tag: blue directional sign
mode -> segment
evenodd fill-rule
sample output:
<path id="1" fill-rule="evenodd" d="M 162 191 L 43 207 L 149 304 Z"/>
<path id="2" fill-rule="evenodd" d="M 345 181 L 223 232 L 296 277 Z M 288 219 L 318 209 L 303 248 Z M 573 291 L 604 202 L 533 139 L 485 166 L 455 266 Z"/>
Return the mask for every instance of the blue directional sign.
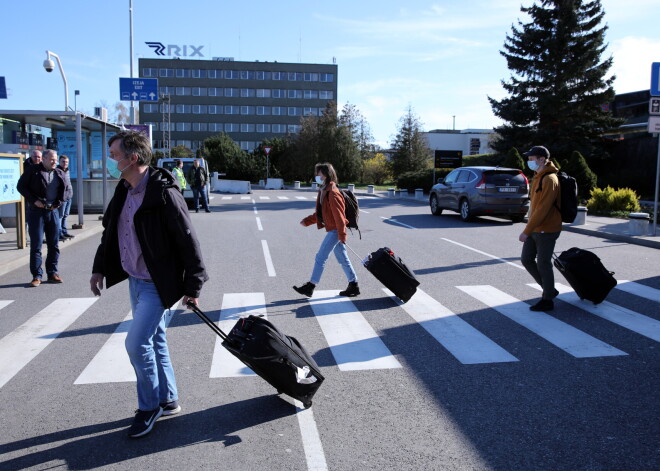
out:
<path id="1" fill-rule="evenodd" d="M 125 101 L 158 101 L 158 79 L 132 78 L 120 78 L 120 100 Z"/>
<path id="2" fill-rule="evenodd" d="M 660 96 L 660 62 L 653 62 L 652 65 L 651 83 L 650 96 Z"/>
<path id="3" fill-rule="evenodd" d="M 5 82 L 5 77 L 0 77 L 0 99 L 7 99 L 7 94 Z"/>

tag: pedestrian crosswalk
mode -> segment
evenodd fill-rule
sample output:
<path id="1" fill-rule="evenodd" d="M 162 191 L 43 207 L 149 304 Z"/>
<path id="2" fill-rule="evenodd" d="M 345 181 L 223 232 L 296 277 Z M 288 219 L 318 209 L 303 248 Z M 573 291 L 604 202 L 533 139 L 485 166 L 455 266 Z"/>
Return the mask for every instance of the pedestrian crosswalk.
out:
<path id="1" fill-rule="evenodd" d="M 231 201 L 235 199 L 238 200 L 251 200 L 253 199 L 262 201 L 279 200 L 316 200 L 316 195 L 304 196 L 297 196 L 293 197 L 283 196 L 278 196 L 271 198 L 271 196 L 257 196 L 253 197 L 249 196 L 229 195 L 226 195 L 221 197 L 221 201 Z"/>
<path id="2" fill-rule="evenodd" d="M 318 290 L 307 301 L 324 340 L 321 344 L 311 345 L 300 338 L 312 355 L 327 348 L 333 359 L 333 366 L 341 372 L 405 368 L 400 361 L 401 346 L 397 346 L 394 355 L 382 331 L 377 330 L 360 310 L 355 299 L 339 296 L 337 290 Z M 551 346 L 575 358 L 616 357 L 629 357 L 635 353 L 607 343 L 551 313 L 529 311 L 529 304 L 497 287 L 489 285 L 462 285 L 455 287 L 454 296 L 463 296 L 474 312 L 488 310 L 519 325 L 531 335 L 528 340 Z M 421 289 L 404 305 L 388 289 L 382 289 L 385 295 L 393 300 L 391 311 L 401 325 L 416 324 L 429 334 L 428 341 L 436 341 L 457 363 L 465 365 L 525 362 L 525 352 L 518 350 L 515 355 L 449 308 Z M 0 389 L 38 356 L 100 298 L 62 298 L 54 301 L 0 340 Z M 579 309 L 585 316 L 594 316 L 601 325 L 623 327 L 641 338 L 660 342 L 660 322 L 647 313 L 643 314 L 608 301 L 596 305 L 579 299 L 569 286 L 556 283 L 559 294 L 556 303 L 559 313 L 564 305 Z M 135 381 L 134 373 L 125 351 L 124 343 L 132 318 L 130 311 L 94 355 L 81 368 L 74 384 L 97 384 Z M 268 317 L 266 294 L 261 292 L 224 293 L 220 311 L 209 310 L 209 315 L 227 333 L 241 317 L 252 315 Z M 220 338 L 216 338 L 214 346 L 208 357 L 209 378 L 254 377 L 254 373 L 222 347 Z M 655 306 L 660 303 L 660 290 L 638 283 L 622 280 L 617 288 L 618 292 L 637 298 L 643 298 Z M 0 309 L 4 314 L 15 305 L 14 300 L 0 300 Z M 538 285 L 530 284 L 521 286 L 534 298 Z M 168 312 L 167 324 L 170 320 L 184 309 L 173 309 Z M 416 342 L 409 342 L 406 347 L 414 353 Z"/>

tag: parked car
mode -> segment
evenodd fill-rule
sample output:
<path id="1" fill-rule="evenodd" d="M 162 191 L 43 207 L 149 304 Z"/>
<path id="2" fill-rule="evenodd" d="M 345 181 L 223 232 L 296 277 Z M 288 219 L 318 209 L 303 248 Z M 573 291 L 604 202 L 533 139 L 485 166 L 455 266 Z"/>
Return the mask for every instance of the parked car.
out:
<path id="1" fill-rule="evenodd" d="M 443 179 L 438 179 L 438 183 L 431 188 L 429 199 L 432 215 L 441 215 L 443 210 L 451 210 L 459 213 L 463 221 L 469 221 L 475 216 L 481 215 L 504 216 L 515 222 L 522 222 L 529 209 L 529 183 L 522 171 L 517 169 L 498 167 L 463 167 L 453 170 Z"/>

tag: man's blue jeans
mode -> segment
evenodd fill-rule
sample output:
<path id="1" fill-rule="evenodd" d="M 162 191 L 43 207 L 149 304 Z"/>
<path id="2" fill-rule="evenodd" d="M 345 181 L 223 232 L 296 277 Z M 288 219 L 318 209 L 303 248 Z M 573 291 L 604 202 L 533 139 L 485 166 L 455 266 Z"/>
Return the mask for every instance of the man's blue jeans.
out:
<path id="1" fill-rule="evenodd" d="M 30 240 L 30 271 L 33 277 L 41 279 L 43 277 L 42 264 L 42 248 L 44 233 L 45 233 L 47 246 L 48 250 L 46 260 L 46 274 L 51 275 L 56 274 L 58 270 L 60 223 L 59 210 L 50 210 L 29 206 L 26 215 Z"/>
<path id="2" fill-rule="evenodd" d="M 327 260 L 333 251 L 345 274 L 349 282 L 357 282 L 357 276 L 352 266 L 348 256 L 345 244 L 339 242 L 337 231 L 333 230 L 326 233 L 326 235 L 316 255 L 314 267 L 310 281 L 316 285 L 319 283 Z"/>
<path id="3" fill-rule="evenodd" d="M 160 403 L 167 403 L 178 399 L 178 395 L 174 373 L 170 358 L 166 337 L 166 314 L 168 310 L 164 307 L 153 282 L 129 277 L 129 288 L 133 319 L 130 325 L 125 344 L 128 355 L 136 373 L 138 401 L 138 408 L 143 411 L 150 411 L 158 408 Z"/>
<path id="4" fill-rule="evenodd" d="M 205 187 L 193 186 L 191 187 L 193 194 L 194 202 L 194 206 L 195 210 L 199 210 L 199 201 L 200 195 L 202 200 L 202 205 L 205 210 L 209 210 Z"/>
<path id="5" fill-rule="evenodd" d="M 62 207 L 61 205 L 59 209 L 60 225 L 60 236 L 64 235 L 68 235 L 68 232 L 66 228 L 66 220 L 69 215 L 71 206 L 71 199 L 63 202 Z"/>

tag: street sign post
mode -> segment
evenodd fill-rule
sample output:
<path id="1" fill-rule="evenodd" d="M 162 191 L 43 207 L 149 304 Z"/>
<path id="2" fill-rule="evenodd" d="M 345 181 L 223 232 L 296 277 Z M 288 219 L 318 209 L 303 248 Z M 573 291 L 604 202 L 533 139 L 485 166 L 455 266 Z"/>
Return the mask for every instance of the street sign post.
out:
<path id="1" fill-rule="evenodd" d="M 658 203 L 658 197 L 660 182 L 660 138 L 658 141 L 658 147 L 656 169 L 656 184 L 655 189 L 654 212 L 653 216 L 654 220 L 653 227 L 653 236 L 657 235 Z M 651 79 L 650 96 L 655 97 L 660 96 L 660 62 L 652 63 Z M 660 117 L 653 115 L 653 105 L 654 99 L 652 98 L 650 102 L 650 114 L 649 118 L 648 131 L 657 137 L 660 132 L 660 123 L 658 119 Z"/>
<path id="2" fill-rule="evenodd" d="M 151 101 L 156 102 L 159 100 L 158 89 L 158 79 L 132 78 L 119 78 L 120 82 L 120 101 Z"/>
<path id="3" fill-rule="evenodd" d="M 660 96 L 660 62 L 654 62 L 652 64 L 651 81 L 651 85 L 650 92 L 651 96 Z"/>
<path id="4" fill-rule="evenodd" d="M 269 155 L 272 149 L 272 147 L 264 147 L 263 149 L 265 153 L 267 158 L 266 169 L 266 182 L 267 184 L 269 173 Z"/>

